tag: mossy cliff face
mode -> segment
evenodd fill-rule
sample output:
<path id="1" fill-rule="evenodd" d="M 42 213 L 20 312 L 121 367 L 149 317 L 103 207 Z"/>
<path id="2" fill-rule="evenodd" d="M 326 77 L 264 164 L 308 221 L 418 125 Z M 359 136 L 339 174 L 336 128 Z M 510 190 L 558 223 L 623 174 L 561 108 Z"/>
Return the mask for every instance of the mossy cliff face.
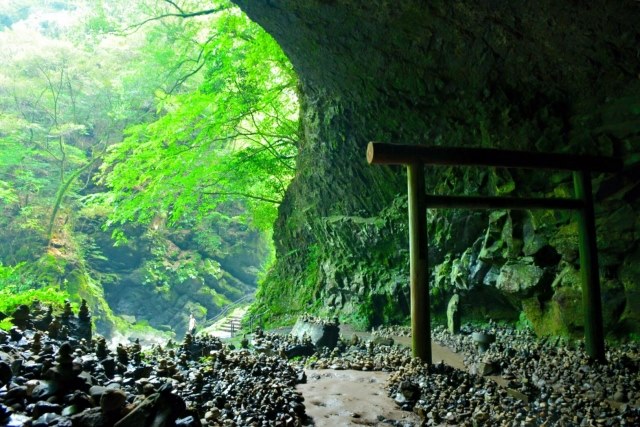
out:
<path id="1" fill-rule="evenodd" d="M 223 307 L 255 291 L 258 272 L 268 255 L 268 248 L 261 234 L 235 221 L 204 221 L 196 225 L 182 224 L 175 228 L 166 227 L 161 218 L 148 227 L 140 227 L 130 230 L 130 240 L 115 247 L 109 233 L 101 233 L 94 230 L 88 235 L 99 249 L 101 257 L 89 259 L 89 266 L 103 285 L 105 297 L 114 314 L 121 316 L 134 327 L 148 325 L 161 330 L 172 331 L 181 337 L 186 331 L 191 313 L 200 324 L 218 314 Z"/>
<path id="2" fill-rule="evenodd" d="M 404 172 L 401 167 L 367 166 L 364 151 L 369 140 L 415 144 L 492 147 L 539 151 L 623 156 L 629 165 L 621 176 L 594 176 L 604 305 L 611 314 L 610 330 L 638 331 L 634 320 L 640 276 L 633 265 L 639 247 L 640 69 L 638 20 L 640 8 L 635 1 L 582 3 L 546 2 L 403 1 L 396 2 L 331 0 L 235 0 L 236 4 L 277 39 L 301 76 L 301 142 L 297 174 L 280 209 L 275 235 L 279 262 L 261 291 L 262 301 L 276 311 L 314 309 L 347 313 L 373 323 L 407 315 L 407 240 Z M 515 317 L 522 309 L 540 333 L 580 333 L 579 291 L 573 277 L 578 267 L 576 227 L 569 214 L 560 212 L 494 212 L 440 211 L 429 213 L 430 251 L 433 303 L 441 307 L 455 290 L 462 295 L 462 312 L 476 316 Z M 571 176 L 560 173 L 450 168 L 434 168 L 427 171 L 427 191 L 443 194 L 477 194 L 559 196 L 572 195 Z"/>

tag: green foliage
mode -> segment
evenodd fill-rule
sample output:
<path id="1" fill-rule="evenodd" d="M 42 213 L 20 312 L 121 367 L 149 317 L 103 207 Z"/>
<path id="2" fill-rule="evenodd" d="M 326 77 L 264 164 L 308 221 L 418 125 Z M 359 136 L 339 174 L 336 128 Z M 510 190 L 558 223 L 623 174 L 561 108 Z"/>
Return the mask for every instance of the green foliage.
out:
<path id="1" fill-rule="evenodd" d="M 0 321 L 0 329 L 3 330 L 8 331 L 13 327 L 12 318 L 10 317 L 8 317 Z"/>
<path id="2" fill-rule="evenodd" d="M 43 291 L 42 298 L 60 298 L 46 289 L 62 289 L 60 294 L 88 300 L 100 322 L 120 325 L 106 304 L 99 274 L 92 267 L 109 264 L 105 241 L 91 234 L 106 222 L 115 239 L 124 244 L 131 229 L 154 249 L 151 257 L 143 255 L 147 283 L 170 299 L 175 293 L 174 286 L 189 286 L 202 297 L 222 307 L 250 287 L 225 273 L 219 264 L 255 246 L 256 260 L 267 254 L 258 231 L 269 238 L 278 205 L 293 174 L 297 149 L 297 118 L 296 79 L 291 66 L 275 42 L 228 1 L 186 0 L 179 3 L 148 1 L 65 0 L 43 4 L 34 0 L 12 0 L 12 6 L 0 5 L 0 50 L 4 52 L 0 80 L 0 231 L 0 259 L 17 267 L 0 267 L 0 288 L 24 296 Z M 191 19 L 159 16 L 198 9 L 220 9 Z M 170 239 L 181 231 L 190 233 L 179 248 Z M 244 266 L 243 261 L 234 263 L 239 272 Z M 167 230 L 167 225 L 179 227 L 179 231 Z M 23 7 L 24 14 L 13 7 Z"/>
<path id="3" fill-rule="evenodd" d="M 21 304 L 30 305 L 35 299 L 47 304 L 51 304 L 55 307 L 62 309 L 65 300 L 70 299 L 70 295 L 66 292 L 61 290 L 55 286 L 47 286 L 37 289 L 30 289 L 17 292 L 9 286 L 0 290 L 0 312 L 10 313 Z"/>
<path id="4" fill-rule="evenodd" d="M 516 329 L 521 330 L 532 330 L 533 328 L 532 322 L 528 319 L 526 313 L 524 311 L 520 312 L 520 313 L 518 321 L 516 323 Z"/>
<path id="5" fill-rule="evenodd" d="M 4 11 L 20 23 L 0 29 L 0 49 L 3 53 L 3 66 L 0 72 L 0 183 L 0 224 L 9 247 L 18 246 L 32 257 L 18 256 L 19 249 L 10 254 L 0 253 L 0 257 L 13 256 L 15 260 L 34 259 L 50 237 L 65 239 L 68 231 L 62 226 L 75 217 L 77 196 L 85 189 L 94 164 L 111 141 L 119 138 L 124 124 L 138 114 L 137 108 L 152 97 L 152 91 L 142 93 L 123 83 L 130 63 L 136 60 L 135 51 L 119 44 L 116 36 L 108 34 L 92 37 L 84 29 L 83 19 L 91 20 L 93 5 L 83 0 L 68 0 L 45 5 L 31 0 L 13 0 Z M 22 10 L 25 14 L 13 14 L 16 9 Z M 135 39 L 131 38 L 130 47 L 135 47 Z M 145 81 L 154 82 L 152 78 L 145 76 Z"/>
<path id="6" fill-rule="evenodd" d="M 4 266 L 0 262 L 0 291 L 6 290 L 10 292 L 19 293 L 34 287 L 34 279 L 29 274 L 25 274 L 26 265 L 24 262 L 13 266 Z"/>
<path id="7" fill-rule="evenodd" d="M 370 329 L 373 325 L 376 314 L 376 310 L 374 305 L 371 299 L 367 299 L 360 304 L 359 304 L 357 309 L 354 313 L 350 315 L 344 320 L 346 323 L 350 323 L 358 330 L 364 331 Z"/>
<path id="8" fill-rule="evenodd" d="M 173 91 L 160 90 L 156 92 L 156 108 L 158 115 L 155 121 L 129 126 L 124 141 L 111 147 L 102 167 L 103 181 L 111 191 L 104 195 L 104 203 L 119 206 L 110 215 L 109 224 L 120 225 L 133 221 L 149 223 L 159 214 L 166 214 L 169 224 L 175 225 L 181 218 L 200 218 L 212 212 L 223 213 L 230 203 L 240 203 L 241 213 L 248 209 L 254 227 L 270 231 L 277 212 L 277 207 L 293 174 L 296 151 L 297 109 L 294 72 L 278 46 L 264 31 L 235 9 L 230 9 L 203 22 L 185 21 L 180 23 L 181 32 L 192 33 L 207 31 L 206 42 L 185 47 L 192 51 L 196 48 L 202 61 L 198 74 L 191 77 L 199 85 L 187 91 L 188 82 Z M 160 35 L 152 33 L 153 48 L 157 48 L 156 39 Z"/>

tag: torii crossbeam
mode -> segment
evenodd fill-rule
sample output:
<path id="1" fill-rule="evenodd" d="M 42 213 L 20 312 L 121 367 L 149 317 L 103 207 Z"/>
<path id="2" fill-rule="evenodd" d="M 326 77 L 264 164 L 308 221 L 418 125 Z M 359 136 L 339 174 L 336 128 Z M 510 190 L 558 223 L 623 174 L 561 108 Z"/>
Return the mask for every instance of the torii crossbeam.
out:
<path id="1" fill-rule="evenodd" d="M 566 209 L 576 211 L 579 230 L 580 267 L 582 283 L 582 300 L 584 313 L 585 347 L 590 358 L 601 363 L 605 362 L 604 341 L 595 222 L 591 180 L 591 172 L 613 173 L 621 171 L 623 167 L 622 159 L 593 156 L 585 156 L 475 148 L 460 148 L 394 144 L 370 142 L 367 148 L 367 160 L 369 164 L 399 164 L 407 166 L 409 210 L 411 317 L 413 354 L 427 363 L 432 364 L 431 346 L 428 259 L 428 240 L 426 222 L 426 208 L 513 209 Z M 566 170 L 573 172 L 575 198 L 508 198 L 494 197 L 426 195 L 424 165 L 480 166 L 493 167 Z"/>

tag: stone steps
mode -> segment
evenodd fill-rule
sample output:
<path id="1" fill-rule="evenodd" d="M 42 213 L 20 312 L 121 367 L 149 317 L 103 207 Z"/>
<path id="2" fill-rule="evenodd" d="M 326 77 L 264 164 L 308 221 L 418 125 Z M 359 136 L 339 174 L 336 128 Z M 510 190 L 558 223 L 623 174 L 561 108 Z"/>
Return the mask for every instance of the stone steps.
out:
<path id="1" fill-rule="evenodd" d="M 242 317 L 240 316 L 232 316 L 225 319 L 225 320 L 217 329 L 224 332 L 234 333 L 238 331 L 241 327 Z"/>

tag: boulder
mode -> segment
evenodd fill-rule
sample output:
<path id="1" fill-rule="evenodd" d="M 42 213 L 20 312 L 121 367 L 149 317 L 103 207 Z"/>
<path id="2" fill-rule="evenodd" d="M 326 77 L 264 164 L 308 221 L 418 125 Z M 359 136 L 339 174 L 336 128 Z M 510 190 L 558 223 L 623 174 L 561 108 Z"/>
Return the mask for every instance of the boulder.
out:
<path id="1" fill-rule="evenodd" d="M 500 270 L 496 283 L 496 287 L 504 293 L 524 297 L 532 295 L 534 290 L 541 285 L 545 276 L 545 270 L 534 264 L 533 258 L 529 257 L 525 257 L 517 260 L 511 260 L 504 264 Z"/>
<path id="2" fill-rule="evenodd" d="M 336 346 L 339 336 L 339 326 L 333 323 L 318 322 L 307 319 L 298 319 L 291 332 L 291 335 L 302 340 L 306 335 L 316 347 L 327 347 L 332 348 Z"/>

